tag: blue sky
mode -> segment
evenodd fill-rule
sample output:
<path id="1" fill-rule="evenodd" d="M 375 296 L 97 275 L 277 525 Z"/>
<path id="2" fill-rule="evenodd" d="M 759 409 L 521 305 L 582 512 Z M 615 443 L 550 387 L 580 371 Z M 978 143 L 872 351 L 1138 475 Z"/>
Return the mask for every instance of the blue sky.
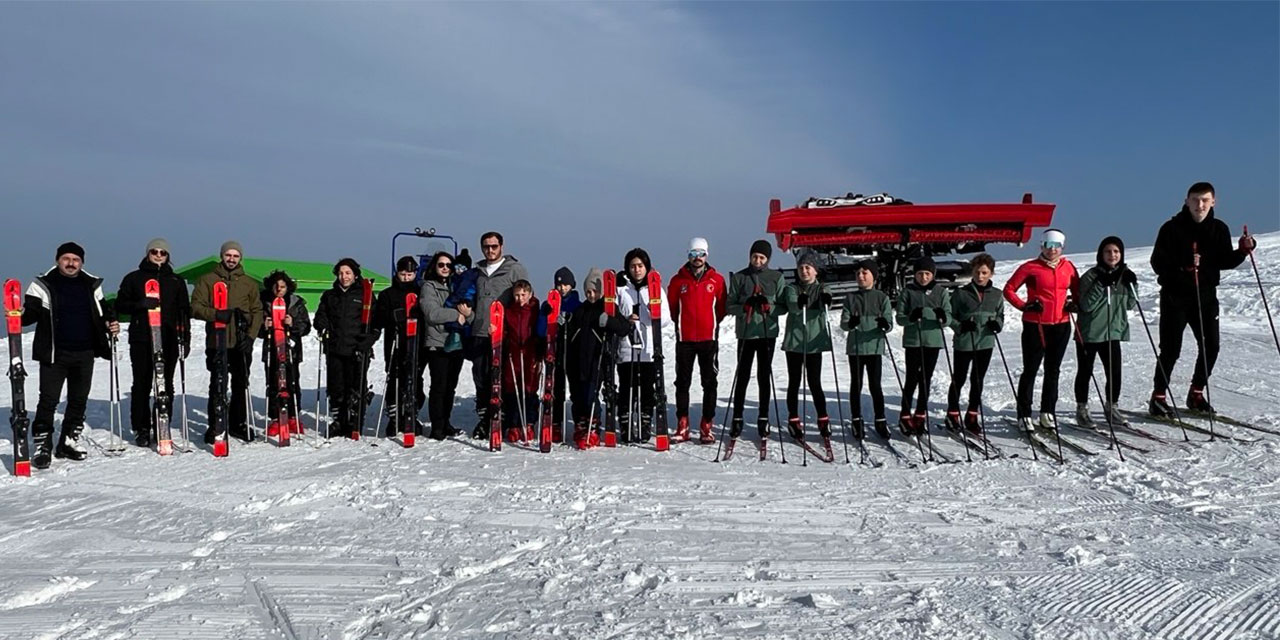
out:
<path id="1" fill-rule="evenodd" d="M 1068 233 L 1069 250 L 1091 252 L 1099 238 L 1115 232 L 1133 246 L 1149 244 L 1192 182 L 1208 178 L 1219 188 L 1219 213 L 1237 234 L 1242 223 L 1257 231 L 1280 229 L 1280 3 L 1226 3 L 406 4 L 0 3 L 0 206 L 9 246 L 0 255 L 0 275 L 27 278 L 51 265 L 53 248 L 71 238 L 87 246 L 88 267 L 115 285 L 139 260 L 148 237 L 167 236 L 179 264 L 213 253 L 224 238 L 239 238 L 251 255 L 332 261 L 348 254 L 385 272 L 391 233 L 420 225 L 459 235 L 475 254 L 479 234 L 492 227 L 507 235 L 507 250 L 530 266 L 540 292 L 563 263 L 581 276 L 590 265 L 617 266 L 630 246 L 646 246 L 664 274 L 679 267 L 690 235 L 710 238 L 712 263 L 724 270 L 741 268 L 749 243 L 763 235 L 768 200 L 886 190 L 917 202 L 1016 201 L 1025 190 L 1059 206 L 1054 222 Z"/>

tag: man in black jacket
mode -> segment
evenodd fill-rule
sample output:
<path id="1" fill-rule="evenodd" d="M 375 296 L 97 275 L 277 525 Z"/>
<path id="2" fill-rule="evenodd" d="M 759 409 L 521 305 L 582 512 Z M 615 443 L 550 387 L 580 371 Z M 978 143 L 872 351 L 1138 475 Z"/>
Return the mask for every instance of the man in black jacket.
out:
<path id="1" fill-rule="evenodd" d="M 34 446 L 32 464 L 37 469 L 47 469 L 51 462 L 51 455 L 72 460 L 82 460 L 88 455 L 81 440 L 88 395 L 90 391 L 95 357 L 109 358 L 111 353 L 109 337 L 118 334 L 119 326 L 103 303 L 102 280 L 82 270 L 85 253 L 80 245 L 70 241 L 57 248 L 55 267 L 32 281 L 26 292 L 22 316 L 24 325 L 37 324 L 32 356 L 40 365 L 40 384 L 38 405 L 32 427 Z M 53 450 L 53 418 L 65 383 L 67 387 L 67 405 L 57 449 Z"/>
<path id="2" fill-rule="evenodd" d="M 1216 293 L 1222 271 L 1237 268 L 1256 247 L 1256 241 L 1249 235 L 1241 235 L 1236 249 L 1232 247 L 1230 230 L 1226 224 L 1215 217 L 1215 190 L 1209 182 L 1197 182 L 1189 188 L 1183 209 L 1160 227 L 1151 256 L 1151 264 L 1160 284 L 1159 354 L 1154 376 L 1153 390 L 1148 409 L 1154 416 L 1172 416 L 1166 394 L 1171 374 L 1180 354 L 1184 329 L 1189 325 L 1198 344 L 1198 355 L 1186 403 L 1187 408 L 1204 412 L 1213 411 L 1204 393 L 1219 351 L 1219 303 Z"/>
<path id="3" fill-rule="evenodd" d="M 422 284 L 417 280 L 418 266 L 416 259 L 407 255 L 399 259 L 396 266 L 396 277 L 389 286 L 378 294 L 373 313 L 372 321 L 377 330 L 384 332 L 383 349 L 387 387 L 386 408 L 388 421 L 386 436 L 391 437 L 403 430 L 403 425 L 413 424 L 415 435 L 422 435 L 422 426 L 417 417 L 426 401 L 426 394 L 423 377 L 427 363 L 425 341 L 419 337 L 414 396 L 413 400 L 407 398 L 408 391 L 405 376 L 405 367 L 408 363 L 405 301 L 409 293 L 418 294 Z M 420 305 L 414 304 L 411 317 L 418 320 L 419 333 L 426 330 Z M 399 418 L 401 405 L 409 407 L 414 421 Z"/>
<path id="4" fill-rule="evenodd" d="M 151 410 L 150 399 L 154 382 L 153 349 L 148 311 L 159 307 L 161 316 L 161 344 L 163 352 L 166 408 L 171 416 L 174 396 L 173 377 L 180 351 L 184 359 L 189 352 L 190 318 L 191 312 L 186 281 L 175 274 L 171 266 L 168 242 L 163 238 L 155 238 L 148 242 L 145 256 L 136 270 L 126 275 L 121 282 L 115 304 L 116 315 L 130 317 L 129 349 L 133 379 L 130 400 L 130 418 L 136 444 L 140 447 L 150 447 L 154 442 L 154 414 Z M 156 279 L 160 287 L 160 299 L 148 298 L 145 293 L 146 282 Z"/>

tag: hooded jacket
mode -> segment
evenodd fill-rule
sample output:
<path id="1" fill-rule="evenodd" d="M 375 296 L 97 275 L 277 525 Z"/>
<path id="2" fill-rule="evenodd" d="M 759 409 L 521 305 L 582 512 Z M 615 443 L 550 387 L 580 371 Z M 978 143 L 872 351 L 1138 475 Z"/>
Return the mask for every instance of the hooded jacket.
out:
<path id="1" fill-rule="evenodd" d="M 988 321 L 995 320 L 998 326 L 1003 330 L 1004 318 L 1004 299 L 1001 291 L 995 288 L 994 282 L 989 280 L 986 286 L 980 286 L 973 280 L 951 293 L 950 298 L 950 326 L 954 332 L 953 344 L 956 351 L 981 351 L 995 348 L 995 333 L 986 327 Z M 965 320 L 972 320 L 978 327 L 973 331 L 964 331 L 961 327 Z"/>
<path id="2" fill-rule="evenodd" d="M 144 304 L 146 282 L 155 278 L 160 286 L 161 341 L 166 350 L 176 347 L 180 335 L 189 340 L 191 309 L 187 282 L 174 273 L 168 258 L 164 263 L 157 265 L 144 257 L 137 269 L 129 273 L 122 279 L 114 305 L 117 317 L 129 317 L 129 344 L 150 344 L 150 322 L 147 308 Z"/>
<path id="3" fill-rule="evenodd" d="M 422 288 L 417 281 L 401 282 L 397 276 L 389 286 L 378 293 L 372 313 L 371 322 L 377 330 L 383 333 L 383 357 L 389 362 L 398 340 L 401 346 L 407 344 L 407 330 L 405 304 L 408 294 L 421 295 Z M 414 304 L 411 317 L 418 320 L 419 328 L 419 352 L 426 350 L 425 342 L 422 338 L 422 331 L 425 320 L 420 304 Z"/>
<path id="4" fill-rule="evenodd" d="M 31 282 L 25 292 L 22 325 L 37 324 L 33 345 L 33 359 L 43 364 L 53 364 L 55 360 L 55 319 L 58 315 L 58 296 L 54 293 L 57 289 L 52 278 L 64 278 L 55 266 Z M 105 306 L 101 279 L 82 270 L 74 277 L 84 285 L 86 293 L 90 296 L 90 337 L 95 357 L 106 359 L 112 357 L 106 322 L 113 318 L 112 311 Z"/>
<path id="5" fill-rule="evenodd" d="M 503 321 L 503 355 L 502 388 L 505 393 L 514 393 L 518 388 L 522 388 L 525 394 L 537 394 L 539 369 L 545 350 L 545 341 L 537 336 L 536 328 L 540 305 L 536 298 L 532 297 L 527 305 L 519 305 L 514 302 L 505 306 Z"/>
<path id="6" fill-rule="evenodd" d="M 1111 235 L 1100 242 L 1097 255 L 1097 264 L 1085 272 L 1081 279 L 1081 300 L 1077 323 L 1085 343 L 1101 343 L 1115 340 L 1127 341 L 1131 338 L 1128 314 L 1138 303 L 1135 296 L 1136 284 L 1132 289 L 1116 281 L 1113 285 L 1105 280 L 1112 279 L 1129 270 L 1125 262 L 1125 249 L 1122 239 Z M 1114 244 L 1120 249 L 1121 255 L 1120 261 L 1115 268 L 1108 268 L 1102 261 L 1102 250 L 1108 244 Z"/>
<path id="7" fill-rule="evenodd" d="M 1198 274 L 1201 299 L 1216 299 L 1216 288 L 1220 282 L 1221 271 L 1237 268 L 1248 256 L 1232 247 L 1232 238 L 1228 225 L 1217 219 L 1213 208 L 1202 222 L 1196 223 L 1186 205 L 1160 227 L 1151 255 L 1150 263 L 1158 278 L 1162 296 L 1193 299 L 1196 292 L 1196 275 L 1192 268 L 1194 252 L 1198 251 L 1201 257 Z"/>

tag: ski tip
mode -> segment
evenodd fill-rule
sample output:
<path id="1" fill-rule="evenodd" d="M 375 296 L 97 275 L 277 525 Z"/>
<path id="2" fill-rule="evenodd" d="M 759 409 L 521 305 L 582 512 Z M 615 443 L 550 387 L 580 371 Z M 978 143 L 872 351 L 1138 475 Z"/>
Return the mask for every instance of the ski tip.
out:
<path id="1" fill-rule="evenodd" d="M 13 475 L 19 477 L 31 477 L 30 461 L 19 461 L 14 463 L 13 470 Z"/>
<path id="2" fill-rule="evenodd" d="M 612 432 L 605 432 L 604 445 L 607 448 L 615 448 L 617 443 L 616 433 Z"/>
<path id="3" fill-rule="evenodd" d="M 411 432 L 403 434 L 402 443 L 404 448 L 413 448 L 415 445 L 415 434 Z"/>
<path id="4" fill-rule="evenodd" d="M 169 456 L 173 454 L 173 445 L 171 440 L 162 440 L 157 443 L 157 453 L 162 456 Z"/>
<path id="5" fill-rule="evenodd" d="M 351 439 L 355 441 L 361 440 L 360 439 L 360 432 L 354 430 L 351 434 Z"/>
<path id="6" fill-rule="evenodd" d="M 213 457 L 228 457 L 228 444 L 225 440 L 221 440 L 214 443 L 213 448 Z"/>
<path id="7" fill-rule="evenodd" d="M 669 438 L 665 435 L 657 435 L 655 442 L 655 450 L 659 452 L 665 452 L 669 450 Z"/>

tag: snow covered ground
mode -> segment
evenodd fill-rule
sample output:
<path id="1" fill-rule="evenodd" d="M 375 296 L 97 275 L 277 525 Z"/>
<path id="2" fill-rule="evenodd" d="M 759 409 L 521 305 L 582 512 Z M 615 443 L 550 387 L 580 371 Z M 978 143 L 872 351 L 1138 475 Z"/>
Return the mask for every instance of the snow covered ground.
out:
<path id="1" fill-rule="evenodd" d="M 908 467 L 871 444 L 882 468 L 809 460 L 788 444 L 786 466 L 779 463 L 776 442 L 768 462 L 758 462 L 746 441 L 728 464 L 712 464 L 716 448 L 682 443 L 664 455 L 638 448 L 537 453 L 510 447 L 495 455 L 468 441 L 429 442 L 407 450 L 386 441 L 233 446 L 229 459 L 213 459 L 206 449 L 166 459 L 134 446 L 121 458 L 62 461 L 28 479 L 0 477 L 0 635 L 6 638 L 528 638 L 1280 638 L 1280 438 L 1165 444 L 1127 437 L 1152 453 L 1130 452 L 1124 464 L 1097 442 L 1098 456 L 1068 455 L 1064 466 L 1032 461 L 1004 424 L 991 420 L 992 439 L 1015 459 Z M 1226 276 L 1221 288 L 1223 347 L 1212 397 L 1223 414 L 1280 428 L 1280 366 L 1248 263 Z M 1153 356 L 1139 325 L 1126 352 L 1124 402 L 1138 410 L 1148 392 Z M 1261 236 L 1258 257 L 1274 313 L 1280 305 L 1280 233 Z M 98 365 L 88 418 L 95 440 L 107 441 L 107 363 Z M 997 361 L 986 380 L 987 416 L 1013 414 L 1012 395 Z M 1142 301 L 1152 321 L 1158 312 L 1154 280 L 1146 266 L 1149 248 L 1127 254 L 1145 286 Z M 207 373 L 193 369 L 189 380 L 194 434 L 202 434 Z M 1173 387 L 1181 401 L 1195 353 L 1189 334 Z M 456 422 L 471 425 L 470 380 L 464 370 Z M 722 342 L 720 396 L 726 397 L 735 343 Z M 1060 414 L 1069 414 L 1074 354 L 1063 368 Z M 1012 322 L 1003 342 L 1017 376 L 1018 324 Z M 934 416 L 940 415 L 947 381 L 944 374 L 933 384 Z M 887 366 L 884 383 L 891 408 L 899 403 L 897 384 Z M 303 369 L 307 404 L 313 403 L 314 362 Z M 261 371 L 255 369 L 255 409 L 265 411 Z M 1093 249 L 1077 242 L 1077 265 L 1093 265 Z M 6 425 L 0 453 L 8 469 L 12 450 Z M 1176 442 L 1181 434 L 1165 425 L 1144 425 Z M 934 442 L 962 460 L 961 447 L 938 436 Z M 38 384 L 34 374 L 27 385 L 31 408 Z M 1015 265 L 1003 263 L 996 278 L 1001 283 Z M 754 384 L 746 417 L 754 418 Z M 1263 434 L 1228 428 L 1239 437 Z"/>

